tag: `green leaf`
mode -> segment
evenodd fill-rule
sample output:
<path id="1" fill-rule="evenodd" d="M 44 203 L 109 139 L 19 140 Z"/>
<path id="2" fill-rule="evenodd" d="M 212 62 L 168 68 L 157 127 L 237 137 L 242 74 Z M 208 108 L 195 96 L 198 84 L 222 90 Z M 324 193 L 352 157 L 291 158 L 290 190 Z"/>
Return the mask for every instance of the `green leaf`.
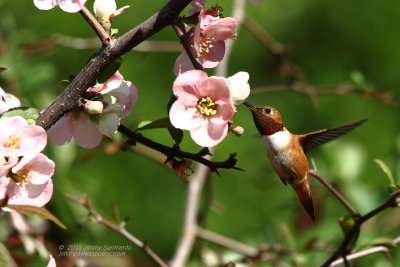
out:
<path id="1" fill-rule="evenodd" d="M 367 91 L 372 89 L 372 88 L 371 84 L 367 81 L 364 74 L 358 70 L 353 70 L 350 74 L 350 79 L 353 84 L 359 89 L 365 90 Z"/>
<path id="2" fill-rule="evenodd" d="M 147 130 L 150 129 L 163 128 L 167 128 L 171 126 L 171 125 L 170 121 L 168 117 L 166 117 L 152 122 L 150 121 L 144 121 L 140 123 L 139 123 L 138 127 L 135 131 Z"/>
<path id="3" fill-rule="evenodd" d="M 115 37 L 118 33 L 119 32 L 118 28 L 111 28 L 110 32 L 110 36 L 113 37 Z"/>
<path id="4" fill-rule="evenodd" d="M 386 164 L 386 163 L 379 159 L 374 159 L 374 161 L 381 169 L 386 175 L 387 178 L 389 182 L 389 192 L 394 192 L 400 189 L 398 187 L 396 184 L 392 173 L 390 169 Z"/>
<path id="5" fill-rule="evenodd" d="M 29 215 L 35 215 L 40 217 L 44 219 L 47 219 L 52 221 L 60 227 L 64 229 L 68 229 L 67 228 L 58 218 L 45 208 L 27 205 L 8 205 L 5 207 L 7 207 L 16 211 L 22 214 Z"/>
<path id="6" fill-rule="evenodd" d="M 171 125 L 172 126 L 168 127 L 168 130 L 171 136 L 174 140 L 176 145 L 178 145 L 182 142 L 183 138 L 183 131 L 180 129 L 178 129 L 174 127 Z"/>
<path id="7" fill-rule="evenodd" d="M 16 107 L 18 108 L 13 108 L 1 114 L 0 119 L 12 117 L 16 116 L 20 116 L 24 118 L 29 124 L 34 125 L 35 125 L 35 121 L 39 115 L 39 110 L 35 108 L 27 107 Z"/>
<path id="8" fill-rule="evenodd" d="M 4 243 L 0 243 L 0 266 L 15 267 L 17 267 L 17 265 L 15 261 L 13 259 L 11 255 L 7 249 L 3 244 Z"/>
<path id="9" fill-rule="evenodd" d="M 122 57 L 119 58 L 105 68 L 103 72 L 98 76 L 97 81 L 99 83 L 105 83 L 120 67 L 123 61 Z"/>
<path id="10" fill-rule="evenodd" d="M 169 117 L 166 117 L 152 122 L 150 121 L 143 121 L 139 123 L 138 127 L 139 128 L 134 131 L 148 130 L 149 129 L 164 128 L 168 129 L 169 132 L 171 136 L 174 140 L 175 144 L 179 145 L 181 142 L 183 138 L 183 131 L 180 129 L 175 128 L 171 123 Z"/>
<path id="11" fill-rule="evenodd" d="M 338 221 L 345 235 L 347 235 L 354 225 L 355 225 L 356 221 L 354 215 L 347 215 L 347 216 L 340 218 Z M 358 239 L 360 233 L 360 229 L 358 229 L 358 230 L 351 240 L 346 248 L 347 249 L 350 251 L 353 249 Z"/>
<path id="12" fill-rule="evenodd" d="M 378 237 L 368 242 L 361 246 L 365 247 L 369 246 L 373 247 L 378 246 L 384 246 L 388 248 L 394 248 L 396 247 L 396 243 L 391 239 L 387 237 Z"/>

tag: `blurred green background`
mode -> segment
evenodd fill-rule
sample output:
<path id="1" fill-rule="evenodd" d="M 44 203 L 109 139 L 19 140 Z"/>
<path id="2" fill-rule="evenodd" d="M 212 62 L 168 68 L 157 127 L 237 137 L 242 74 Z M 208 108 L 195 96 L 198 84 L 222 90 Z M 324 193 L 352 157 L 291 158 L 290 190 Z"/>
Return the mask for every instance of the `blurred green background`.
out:
<path id="1" fill-rule="evenodd" d="M 248 71 L 253 89 L 248 101 L 256 105 L 270 105 L 280 110 L 288 129 L 299 134 L 366 118 L 370 121 L 349 134 L 310 153 L 317 163 L 319 172 L 342 193 L 362 215 L 383 203 L 389 197 L 387 178 L 373 160 L 378 158 L 386 162 L 399 183 L 400 169 L 400 115 L 398 106 L 400 77 L 400 1 L 355 1 L 269 0 L 256 7 L 246 3 L 246 14 L 278 41 L 290 47 L 290 53 L 284 57 L 276 57 L 245 28 L 241 27 L 230 58 L 228 77 L 239 71 Z M 85 224 L 82 228 L 77 227 L 88 213 L 65 198 L 65 193 L 80 197 L 86 194 L 96 209 L 106 216 L 112 217 L 112 202 L 119 206 L 121 217 L 130 216 L 126 228 L 141 240 L 145 240 L 164 259 L 171 259 L 181 232 L 187 185 L 165 167 L 141 155 L 131 152 L 104 153 L 104 147 L 110 144 L 110 140 L 104 140 L 101 148 L 90 150 L 79 149 L 74 143 L 63 147 L 48 146 L 47 155 L 56 162 L 56 172 L 53 178 L 55 188 L 53 200 L 46 206 L 69 227 L 66 231 L 52 225 L 46 237 L 55 245 L 131 245 L 126 239 L 100 225 Z M 216 148 L 214 160 L 225 160 L 230 153 L 237 152 L 238 166 L 246 171 L 220 170 L 220 177 L 214 174 L 208 184 L 214 201 L 206 221 L 206 228 L 253 246 L 278 244 L 287 249 L 301 249 L 311 238 L 316 238 L 316 246 L 333 248 L 341 242 L 343 236 L 337 220 L 348 213 L 329 192 L 311 177 L 311 186 L 316 200 L 317 220 L 311 223 L 302 210 L 291 188 L 283 186 L 268 163 L 265 152 L 249 111 L 243 106 L 239 106 L 233 123 L 245 127 L 245 134 L 239 138 L 231 134 Z M 12 1 L 0 0 L 0 66 L 9 69 L 0 75 L 0 87 L 21 97 L 24 105 L 42 108 L 51 103 L 65 87 L 60 81 L 78 73 L 88 59 L 97 49 L 77 50 L 64 47 L 47 48 L 49 37 L 59 34 L 74 37 L 88 38 L 96 36 L 79 14 L 67 14 L 58 8 L 48 11 L 41 11 L 35 8 L 32 1 Z M 125 56 L 120 72 L 139 88 L 139 100 L 125 124 L 135 128 L 140 121 L 157 119 L 165 117 L 174 79 L 172 68 L 178 53 L 149 53 L 133 51 Z M 395 238 L 400 232 L 400 211 L 392 209 L 382 213 L 364 225 L 358 242 L 359 246 L 379 237 Z M 120 0 L 117 6 L 132 5 L 124 14 L 114 19 L 113 23 L 122 34 L 156 12 L 166 1 L 137 1 Z M 302 81 L 310 85 L 316 94 L 345 83 L 358 89 L 357 93 L 329 93 L 315 96 L 312 101 L 307 95 L 280 85 L 288 81 L 291 77 L 281 75 L 282 62 L 288 60 L 297 67 Z M 297 266 L 317 266 L 326 260 L 330 254 L 316 249 L 294 255 Z M 355 261 L 354 266 L 397 266 L 400 261 L 399 248 L 392 248 L 397 265 L 380 254 L 369 256 Z M 135 246 L 131 251 L 132 259 L 121 262 L 127 266 L 150 266 L 154 264 Z M 173 141 L 165 129 L 147 131 L 143 134 L 171 147 Z M 177 41 L 172 28 L 166 28 L 151 39 Z M 182 148 L 187 151 L 197 152 L 199 148 L 186 132 Z M 217 2 L 224 7 L 224 16 L 230 16 L 232 2 L 225 0 Z M 205 265 L 195 252 L 190 263 L 191 267 Z M 231 257 L 236 257 L 222 248 L 204 244 Z M 113 264 L 102 259 L 103 266 L 113 266 Z M 285 255 L 281 258 L 289 262 L 292 256 Z M 89 0 L 86 6 L 91 8 L 93 1 Z M 210 0 L 207 7 L 218 3 Z M 45 53 L 38 53 L 38 48 L 44 49 Z"/>

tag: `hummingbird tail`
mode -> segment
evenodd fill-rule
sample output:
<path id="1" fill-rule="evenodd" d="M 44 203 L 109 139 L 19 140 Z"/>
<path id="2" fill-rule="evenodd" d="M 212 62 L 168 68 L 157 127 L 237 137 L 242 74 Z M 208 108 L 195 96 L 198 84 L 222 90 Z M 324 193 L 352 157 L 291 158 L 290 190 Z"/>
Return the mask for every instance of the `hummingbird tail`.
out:
<path id="1" fill-rule="evenodd" d="M 314 211 L 314 207 L 313 200 L 310 188 L 308 182 L 308 180 L 305 180 L 305 181 L 299 184 L 291 184 L 292 187 L 295 191 L 302 205 L 309 215 L 313 221 L 315 220 Z"/>

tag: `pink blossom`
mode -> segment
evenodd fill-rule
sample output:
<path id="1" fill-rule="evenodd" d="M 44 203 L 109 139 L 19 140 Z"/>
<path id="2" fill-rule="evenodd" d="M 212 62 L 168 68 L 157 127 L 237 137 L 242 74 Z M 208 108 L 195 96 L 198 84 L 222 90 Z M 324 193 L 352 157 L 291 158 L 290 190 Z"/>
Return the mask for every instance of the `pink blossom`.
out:
<path id="1" fill-rule="evenodd" d="M 34 0 L 34 5 L 38 8 L 42 10 L 48 10 L 53 8 L 58 5 L 62 10 L 66 12 L 73 13 L 80 11 L 84 6 L 87 0 Z"/>
<path id="2" fill-rule="evenodd" d="M 109 95 L 117 98 L 117 102 L 122 104 L 124 107 L 124 117 L 126 117 L 130 112 L 132 108 L 136 103 L 138 99 L 138 91 L 135 85 L 129 81 L 124 80 L 123 76 L 117 71 L 103 86 L 99 92 L 103 95 Z"/>
<path id="3" fill-rule="evenodd" d="M 199 15 L 199 22 L 195 28 L 189 31 L 193 31 L 192 38 L 192 51 L 200 63 L 205 68 L 215 68 L 223 58 L 225 53 L 225 40 L 230 39 L 236 39 L 237 35 L 236 31 L 237 25 L 236 19 L 232 18 L 221 18 L 208 14 L 213 12 L 206 12 L 202 9 Z M 178 57 L 174 66 L 174 72 L 176 76 L 186 71 L 194 69 L 194 68 L 186 52 L 184 50 Z"/>
<path id="4" fill-rule="evenodd" d="M 215 146 L 219 143 L 226 137 L 228 129 L 228 125 L 234 113 L 234 107 L 230 97 L 230 93 L 228 85 L 228 81 L 224 78 L 218 77 L 208 77 L 206 72 L 198 70 L 192 70 L 179 75 L 176 79 L 173 86 L 173 91 L 177 99 L 172 106 L 169 114 L 171 122 L 174 127 L 190 131 L 192 139 L 198 144 L 205 147 Z"/>
<path id="5" fill-rule="evenodd" d="M 54 258 L 51 254 L 50 256 L 50 259 L 48 264 L 47 267 L 56 267 L 56 263 Z"/>
<path id="6" fill-rule="evenodd" d="M 3 164 L 0 168 L 1 172 L 0 181 L 0 199 L 8 198 L 8 204 L 13 205 L 22 205 L 43 206 L 50 200 L 53 192 L 53 184 L 51 178 L 54 172 L 54 162 L 48 159 L 44 154 L 40 153 L 25 164 L 13 157 L 9 158 L 10 164 Z M 10 170 L 10 165 L 17 164 L 12 168 Z"/>
<path id="7" fill-rule="evenodd" d="M 73 137 L 78 145 L 85 148 L 92 148 L 97 146 L 101 141 L 102 135 L 94 123 L 91 122 L 88 115 L 83 112 L 74 112 L 76 113 L 69 112 L 56 123 L 48 132 L 49 138 L 53 144 L 58 145 L 64 145 L 70 142 L 71 138 Z"/>
<path id="8" fill-rule="evenodd" d="M 193 15 L 199 12 L 203 9 L 205 4 L 205 0 L 192 0 L 191 5 L 192 5 L 192 9 L 189 12 L 190 15 Z"/>
<path id="9" fill-rule="evenodd" d="M 14 117 L 6 118 L 0 120 L 0 155 L 7 157 L 22 157 L 21 162 L 24 164 L 32 159 L 36 155 L 43 150 L 47 143 L 47 136 L 46 132 L 42 127 L 33 125 L 29 125 L 26 120 L 19 116 Z"/>
<path id="10" fill-rule="evenodd" d="M 97 146 L 101 141 L 103 135 L 111 137 L 116 131 L 121 119 L 127 116 L 138 99 L 137 87 L 129 81 L 124 80 L 122 75 L 117 71 L 105 84 L 94 87 L 88 89 L 87 92 L 96 94 L 95 101 L 88 100 L 85 106 L 84 110 L 80 109 L 68 113 L 53 126 L 48 133 L 50 140 L 57 145 L 63 145 L 69 143 L 73 136 L 78 145 L 85 148 L 92 148 Z"/>
<path id="11" fill-rule="evenodd" d="M 20 105 L 21 104 L 19 99 L 13 95 L 11 94 L 5 93 L 3 89 L 0 86 L 0 114 L 12 108 L 19 107 Z"/>
<path id="12" fill-rule="evenodd" d="M 249 78 L 249 74 L 246 72 L 239 72 L 232 76 L 227 78 L 229 86 L 232 101 L 234 105 L 238 105 L 242 104 L 249 95 L 250 93 L 250 86 L 248 82 Z"/>

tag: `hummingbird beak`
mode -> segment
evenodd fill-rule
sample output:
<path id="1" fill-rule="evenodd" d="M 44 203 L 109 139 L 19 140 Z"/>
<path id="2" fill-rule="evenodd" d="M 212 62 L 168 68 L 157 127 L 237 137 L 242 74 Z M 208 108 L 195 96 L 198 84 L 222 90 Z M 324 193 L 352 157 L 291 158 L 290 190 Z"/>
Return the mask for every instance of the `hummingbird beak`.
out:
<path id="1" fill-rule="evenodd" d="M 254 109 L 255 107 L 255 106 L 245 101 L 245 102 L 242 103 L 245 105 L 250 109 Z"/>

